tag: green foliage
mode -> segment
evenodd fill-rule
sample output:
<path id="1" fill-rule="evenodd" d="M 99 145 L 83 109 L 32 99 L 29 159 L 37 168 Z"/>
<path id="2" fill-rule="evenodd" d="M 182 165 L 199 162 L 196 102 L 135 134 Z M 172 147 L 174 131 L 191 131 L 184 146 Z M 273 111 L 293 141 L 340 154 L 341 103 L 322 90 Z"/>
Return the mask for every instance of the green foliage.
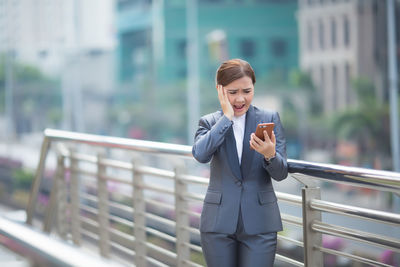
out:
<path id="1" fill-rule="evenodd" d="M 356 93 L 357 96 L 360 101 L 361 105 L 369 105 L 371 104 L 376 105 L 377 100 L 376 97 L 375 92 L 375 88 L 371 81 L 367 78 L 365 77 L 361 77 L 352 81 L 352 88 Z"/>
<path id="2" fill-rule="evenodd" d="M 379 102 L 375 94 L 375 89 L 372 83 L 366 78 L 360 78 L 353 81 L 352 86 L 358 96 L 359 104 L 350 109 L 337 113 L 334 118 L 333 129 L 338 135 L 338 138 L 350 140 L 357 142 L 360 150 L 360 154 L 359 165 L 367 164 L 373 166 L 376 157 L 390 157 L 390 141 L 389 107 L 387 103 Z M 390 167 L 388 162 L 386 167 Z"/>
<path id="3" fill-rule="evenodd" d="M 21 65 L 17 64 L 15 67 L 15 76 L 17 77 L 18 81 L 23 83 L 30 82 L 34 82 L 41 81 L 45 80 L 45 79 L 40 70 L 33 66 L 27 65 Z"/>
<path id="4" fill-rule="evenodd" d="M 186 100 L 186 85 L 182 82 L 155 87 L 152 83 L 148 81 L 138 86 L 132 85 L 125 85 L 129 94 L 124 94 L 117 96 L 115 101 L 109 114 L 109 119 L 111 123 L 111 128 L 115 130 L 112 134 L 127 136 L 130 129 L 134 128 L 144 132 L 143 138 L 148 140 L 168 142 L 174 142 L 186 140 Z M 116 134 L 115 129 L 119 129 Z"/>
<path id="5" fill-rule="evenodd" d="M 33 172 L 28 170 L 22 169 L 16 169 L 18 170 L 14 170 L 13 174 L 14 184 L 15 189 L 19 189 L 26 190 L 26 191 L 30 190 L 34 176 Z"/>
<path id="6" fill-rule="evenodd" d="M 42 129 L 46 127 L 57 127 L 61 120 L 61 94 L 60 85 L 58 81 L 49 78 L 42 74 L 38 68 L 17 62 L 13 62 L 12 68 L 13 80 L 13 92 L 14 119 L 17 129 L 31 130 L 38 129 Z M 5 106 L 5 77 L 6 67 L 4 55 L 0 57 L 0 112 L 4 112 Z"/>
<path id="7" fill-rule="evenodd" d="M 311 76 L 307 73 L 303 72 L 299 70 L 294 70 L 290 72 L 289 79 L 289 83 L 292 87 L 297 88 L 303 88 L 310 91 L 314 91 L 316 89 L 315 88 L 312 82 Z"/>

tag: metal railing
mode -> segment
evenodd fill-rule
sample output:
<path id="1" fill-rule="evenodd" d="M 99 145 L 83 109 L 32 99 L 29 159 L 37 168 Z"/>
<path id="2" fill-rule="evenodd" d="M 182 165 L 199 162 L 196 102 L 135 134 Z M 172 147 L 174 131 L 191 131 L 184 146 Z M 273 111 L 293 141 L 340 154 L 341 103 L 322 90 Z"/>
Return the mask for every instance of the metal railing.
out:
<path id="1" fill-rule="evenodd" d="M 202 252 L 199 242 L 199 231 L 192 221 L 198 221 L 200 213 L 191 209 L 193 203 L 200 205 L 205 195 L 192 188 L 202 187 L 204 193 L 208 182 L 208 178 L 191 174 L 193 168 L 197 169 L 200 165 L 194 162 L 191 153 L 191 147 L 186 146 L 61 131 L 46 129 L 40 158 L 27 210 L 27 223 L 32 224 L 36 209 L 37 199 L 45 167 L 45 163 L 49 150 L 53 147 L 57 154 L 57 165 L 51 188 L 50 199 L 43 217 L 43 231 L 50 232 L 54 221 L 59 234 L 62 238 L 72 240 L 75 244 L 93 246 L 97 242 L 100 255 L 109 258 L 116 254 L 119 259 L 123 258 L 140 266 L 201 266 L 201 261 L 195 260 Z M 322 235 L 334 236 L 400 253 L 400 242 L 397 238 L 332 224 L 322 220 L 322 214 L 335 214 L 385 224 L 400 230 L 400 215 L 395 213 L 321 200 L 321 190 L 317 182 L 342 183 L 396 194 L 400 194 L 400 174 L 391 172 L 313 163 L 288 159 L 290 175 L 304 185 L 301 196 L 276 192 L 279 202 L 302 207 L 302 217 L 286 214 L 283 209 L 282 217 L 285 227 L 289 225 L 300 228 L 303 232 L 302 239 L 298 240 L 279 234 L 278 243 L 287 243 L 304 250 L 304 257 L 296 258 L 278 253 L 276 259 L 295 266 L 323 266 L 323 254 L 341 256 L 354 261 L 380 266 L 391 266 L 374 259 L 322 246 Z M 172 169 L 146 165 L 143 159 L 146 155 L 157 156 L 161 155 L 162 159 L 155 161 L 162 165 L 167 161 L 173 164 Z M 136 152 L 129 158 L 119 159 L 110 150 Z M 118 184 L 120 192 L 114 194 L 110 188 Z M 172 201 L 161 200 L 156 196 L 168 196 Z M 162 215 L 163 211 L 170 211 L 168 216 Z M 99 152 L 99 147 L 107 150 Z"/>
<path id="2" fill-rule="evenodd" d="M 80 266 L 117 267 L 121 267 L 121 265 L 106 259 L 91 255 L 82 251 L 77 247 L 66 243 L 34 230 L 27 226 L 4 217 L 0 217 L 0 244 L 15 252 L 25 259 L 33 266 Z"/>

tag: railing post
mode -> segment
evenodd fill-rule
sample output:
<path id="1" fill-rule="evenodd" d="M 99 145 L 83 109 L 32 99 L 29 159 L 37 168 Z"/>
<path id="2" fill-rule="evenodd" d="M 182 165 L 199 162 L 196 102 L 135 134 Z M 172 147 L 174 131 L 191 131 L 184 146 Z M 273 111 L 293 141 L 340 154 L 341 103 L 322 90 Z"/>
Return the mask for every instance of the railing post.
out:
<path id="1" fill-rule="evenodd" d="M 304 251 L 304 262 L 306 267 L 316 267 L 323 266 L 323 257 L 322 253 L 314 248 L 314 246 L 318 246 L 322 247 L 322 235 L 312 230 L 312 224 L 314 220 L 321 221 L 321 212 L 311 209 L 310 204 L 311 199 L 321 199 L 320 187 L 307 187 L 307 186 L 302 189 L 302 199 L 303 221 L 303 229 Z"/>
<path id="2" fill-rule="evenodd" d="M 58 180 L 60 176 L 63 176 L 64 172 L 64 167 L 63 169 L 64 162 L 64 158 L 62 155 L 58 155 L 57 160 L 57 164 L 55 176 L 53 179 L 52 184 L 49 201 L 45 212 L 45 215 L 43 227 L 43 231 L 47 233 L 50 233 L 54 219 L 54 215 L 56 214 L 57 206 L 58 190 L 60 189 L 58 186 Z"/>
<path id="3" fill-rule="evenodd" d="M 143 182 L 143 176 L 137 168 L 138 168 L 140 164 L 140 160 L 138 158 L 134 158 L 132 162 L 133 168 L 133 188 L 132 192 L 133 196 L 133 216 L 134 226 L 133 230 L 135 239 L 134 243 L 135 253 L 135 265 L 140 267 L 147 266 L 147 262 L 146 257 L 147 253 L 146 242 L 146 218 L 145 214 L 146 210 L 143 190 L 142 186 Z"/>
<path id="4" fill-rule="evenodd" d="M 71 149 L 70 168 L 70 174 L 71 172 L 70 181 L 70 186 L 71 208 L 71 223 L 72 239 L 74 244 L 79 245 L 81 244 L 81 236 L 80 229 L 81 231 L 80 216 L 80 210 L 79 203 L 80 205 L 79 182 L 79 177 L 77 173 L 78 165 L 79 167 L 78 161 L 74 157 L 75 152 Z"/>
<path id="5" fill-rule="evenodd" d="M 58 234 L 62 237 L 60 238 L 66 239 L 68 226 L 67 225 L 67 185 L 65 181 L 65 158 L 64 156 L 60 156 L 58 160 L 60 165 L 59 166 L 60 169 L 59 174 L 54 182 L 58 183 L 57 184 L 57 226 Z"/>
<path id="6" fill-rule="evenodd" d="M 176 224 L 176 234 L 177 240 L 176 244 L 177 256 L 177 267 L 186 266 L 185 261 L 190 260 L 190 249 L 187 244 L 190 243 L 190 234 L 188 230 L 189 224 L 189 217 L 187 213 L 188 209 L 188 203 L 185 201 L 184 196 L 187 192 L 187 184 L 180 179 L 180 175 L 184 173 L 184 164 L 177 164 L 175 168 L 175 202 Z"/>
<path id="7" fill-rule="evenodd" d="M 49 152 L 51 142 L 49 138 L 45 136 L 42 144 L 40 154 L 40 158 L 35 176 L 35 177 L 32 184 L 31 191 L 26 211 L 27 216 L 26 219 L 26 223 L 30 225 L 32 225 L 32 223 L 36 205 L 37 197 L 39 190 L 42 177 L 44 171 L 48 150 Z"/>
<path id="8" fill-rule="evenodd" d="M 108 194 L 107 181 L 104 177 L 106 173 L 106 167 L 102 163 L 102 155 L 97 155 L 97 176 L 98 198 L 98 210 L 99 232 L 99 239 L 100 237 L 99 244 L 100 254 L 105 257 L 110 257 L 110 246 L 109 223 L 109 204 L 108 200 L 109 198 Z"/>

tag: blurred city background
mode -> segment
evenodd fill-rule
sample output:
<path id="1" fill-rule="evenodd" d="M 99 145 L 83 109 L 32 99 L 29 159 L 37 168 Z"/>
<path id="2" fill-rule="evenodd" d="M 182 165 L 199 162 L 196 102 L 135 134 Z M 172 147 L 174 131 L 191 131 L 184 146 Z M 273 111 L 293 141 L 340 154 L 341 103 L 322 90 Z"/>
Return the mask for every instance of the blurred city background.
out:
<path id="1" fill-rule="evenodd" d="M 199 117 L 220 108 L 215 87 L 215 72 L 222 61 L 232 58 L 242 58 L 251 64 L 256 74 L 254 106 L 279 111 L 286 135 L 288 158 L 384 170 L 399 171 L 399 163 L 393 160 L 398 149 L 399 132 L 393 126 L 393 121 L 399 121 L 399 110 L 393 111 L 394 103 L 400 104 L 398 95 L 393 99 L 393 91 L 398 91 L 398 64 L 400 57 L 400 1 L 394 0 L 391 8 L 395 15 L 391 21 L 388 17 L 388 1 L 377 0 L 114 0 L 0 0 L 0 202 L 9 207 L 25 207 L 39 155 L 44 129 L 49 128 L 103 135 L 191 145 Z M 365 206 L 371 205 L 392 211 L 396 205 L 394 194 L 375 192 L 371 190 L 356 192 L 344 185 L 326 190 L 327 199 L 334 198 L 337 191 L 344 192 L 347 197 L 357 199 Z M 297 192 L 300 187 L 289 182 L 280 186 Z"/>
<path id="2" fill-rule="evenodd" d="M 50 1 L 0 0 L 0 120 L 1 138 L 8 144 L 32 137 L 46 128 L 52 128 L 107 135 L 185 144 L 191 145 L 199 117 L 219 108 L 215 87 L 215 72 L 221 62 L 230 58 L 246 59 L 255 69 L 257 80 L 254 104 L 262 108 L 274 109 L 280 112 L 288 141 L 288 156 L 293 158 L 392 170 L 390 135 L 387 23 L 386 1 L 370 0 L 329 1 L 265 0 L 199 0 L 193 5 L 191 1 L 169 0 L 120 0 Z M 397 27 L 395 58 L 399 58 L 399 27 Z"/>

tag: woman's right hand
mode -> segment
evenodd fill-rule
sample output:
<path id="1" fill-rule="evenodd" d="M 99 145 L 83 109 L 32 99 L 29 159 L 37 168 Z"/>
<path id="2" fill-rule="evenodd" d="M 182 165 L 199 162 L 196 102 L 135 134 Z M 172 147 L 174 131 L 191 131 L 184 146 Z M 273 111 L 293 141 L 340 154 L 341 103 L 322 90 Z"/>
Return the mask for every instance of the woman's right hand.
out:
<path id="1" fill-rule="evenodd" d="M 232 120 L 232 119 L 234 115 L 234 111 L 232 106 L 229 101 L 226 90 L 222 87 L 224 86 L 218 84 L 216 87 L 217 88 L 219 101 L 223 112 L 225 116 Z"/>

